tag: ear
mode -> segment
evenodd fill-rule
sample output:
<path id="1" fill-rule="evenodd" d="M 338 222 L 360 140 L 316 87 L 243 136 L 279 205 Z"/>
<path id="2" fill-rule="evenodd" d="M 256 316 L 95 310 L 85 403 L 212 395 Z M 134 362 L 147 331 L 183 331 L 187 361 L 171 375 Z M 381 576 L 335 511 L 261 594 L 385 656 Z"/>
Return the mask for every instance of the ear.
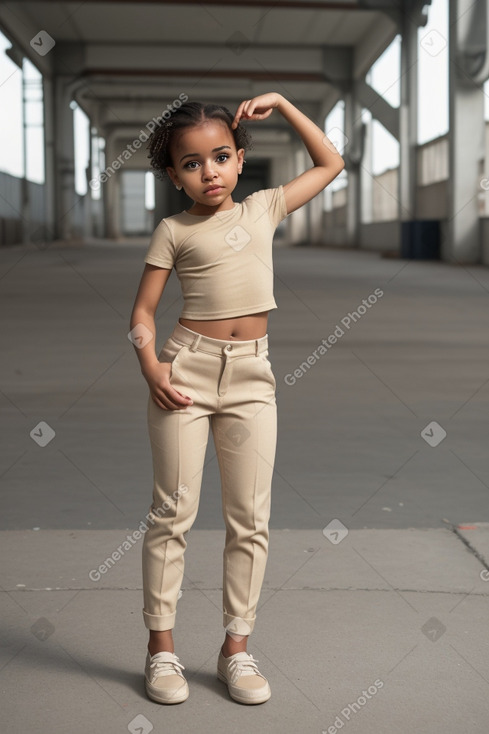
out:
<path id="1" fill-rule="evenodd" d="M 175 186 L 177 186 L 181 185 L 178 177 L 173 167 L 166 167 L 166 170 L 172 182 Z"/>
<path id="2" fill-rule="evenodd" d="M 242 148 L 237 151 L 238 163 L 238 169 L 239 173 L 241 173 L 243 168 L 245 150 Z"/>

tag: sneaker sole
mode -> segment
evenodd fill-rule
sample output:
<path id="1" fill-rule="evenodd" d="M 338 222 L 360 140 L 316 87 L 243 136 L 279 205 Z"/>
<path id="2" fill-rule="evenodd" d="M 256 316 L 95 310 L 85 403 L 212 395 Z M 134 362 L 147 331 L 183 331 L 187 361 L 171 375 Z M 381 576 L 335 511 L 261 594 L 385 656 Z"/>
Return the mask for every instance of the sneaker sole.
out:
<path id="1" fill-rule="evenodd" d="M 145 678 L 145 688 L 147 696 L 153 701 L 163 704 L 175 704 L 183 702 L 189 697 L 189 689 L 182 684 L 182 688 L 175 689 L 175 695 L 169 699 L 163 696 L 161 691 L 156 691 Z"/>
<path id="2" fill-rule="evenodd" d="M 271 692 L 270 689 L 264 694 L 260 697 L 252 698 L 242 697 L 235 693 L 231 691 L 230 687 L 226 678 L 224 674 L 223 675 L 219 669 L 217 671 L 217 676 L 219 680 L 226 684 L 230 696 L 234 700 L 240 703 L 247 704 L 258 704 L 263 703 L 269 700 L 271 696 Z"/>

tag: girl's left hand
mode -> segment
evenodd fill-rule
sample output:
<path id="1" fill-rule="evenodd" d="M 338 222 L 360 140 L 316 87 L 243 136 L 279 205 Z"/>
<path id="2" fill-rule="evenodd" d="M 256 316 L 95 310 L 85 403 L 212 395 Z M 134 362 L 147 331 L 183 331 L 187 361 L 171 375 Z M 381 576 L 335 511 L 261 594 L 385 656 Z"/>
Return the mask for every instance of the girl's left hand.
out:
<path id="1" fill-rule="evenodd" d="M 256 97 L 250 100 L 243 101 L 239 106 L 236 112 L 232 125 L 232 129 L 235 129 L 241 119 L 254 120 L 259 120 L 266 119 L 279 104 L 282 98 L 281 94 L 275 93 L 267 93 Z"/>

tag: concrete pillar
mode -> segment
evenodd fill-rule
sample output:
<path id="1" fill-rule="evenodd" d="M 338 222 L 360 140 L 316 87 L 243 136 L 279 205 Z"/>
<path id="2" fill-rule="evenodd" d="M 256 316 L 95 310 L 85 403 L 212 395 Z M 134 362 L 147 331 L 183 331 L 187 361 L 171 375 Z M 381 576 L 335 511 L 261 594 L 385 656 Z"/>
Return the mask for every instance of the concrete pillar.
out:
<path id="1" fill-rule="evenodd" d="M 44 117 L 45 172 L 45 220 L 46 226 L 44 235 L 48 241 L 52 240 L 55 236 L 56 196 L 56 171 L 55 148 L 55 110 L 54 85 L 52 79 L 44 76 L 43 81 Z"/>
<path id="2" fill-rule="evenodd" d="M 155 177 L 154 176 L 155 186 L 155 203 L 153 228 L 155 228 L 164 217 L 168 216 L 167 207 L 167 195 L 168 183 Z"/>
<path id="3" fill-rule="evenodd" d="M 192 205 L 192 200 L 187 196 L 183 190 L 178 191 L 173 183 L 169 179 L 162 182 L 161 190 L 163 195 L 162 200 L 163 211 L 157 223 L 164 217 L 167 217 L 191 207 Z M 155 213 L 157 210 L 157 206 L 155 206 Z"/>
<path id="4" fill-rule="evenodd" d="M 321 192 L 308 203 L 309 220 L 309 242 L 313 245 L 318 245 L 322 244 L 324 240 L 323 231 L 324 192 Z"/>
<path id="5" fill-rule="evenodd" d="M 111 221 L 112 229 L 112 236 L 117 239 L 122 237 L 121 220 L 121 175 L 119 172 L 112 175 L 111 178 L 112 204 L 111 211 L 112 223 Z"/>
<path id="6" fill-rule="evenodd" d="M 104 208 L 105 230 L 105 237 L 112 239 L 116 239 L 121 236 L 120 223 L 120 188 L 119 183 L 120 175 L 118 166 L 117 157 L 120 153 L 120 146 L 117 146 L 113 135 L 109 134 L 106 138 L 105 151 L 105 173 L 107 178 L 102 184 L 104 192 Z"/>
<path id="7" fill-rule="evenodd" d="M 360 165 L 363 154 L 363 140 L 364 132 L 362 118 L 362 110 L 356 95 L 353 80 L 342 87 L 345 106 L 344 132 L 346 140 L 343 156 L 345 160 L 345 167 L 348 175 L 347 182 L 346 215 L 346 244 L 351 247 L 358 247 L 360 240 L 361 187 Z"/>
<path id="8" fill-rule="evenodd" d="M 372 117 L 366 124 L 365 132 L 364 153 L 361 171 L 361 216 L 360 214 L 361 223 L 371 223 L 373 220 L 373 144 Z"/>
<path id="9" fill-rule="evenodd" d="M 303 244 L 309 242 L 309 233 L 307 205 L 294 210 L 289 216 L 289 233 L 292 244 Z M 295 139 L 291 144 L 291 149 L 294 172 L 292 178 L 296 177 L 303 173 L 311 164 L 310 158 L 302 142 L 298 143 Z M 306 163 L 306 155 L 308 159 Z"/>
<path id="10" fill-rule="evenodd" d="M 173 215 L 190 208 L 192 205 L 192 201 L 185 193 L 183 189 L 178 191 L 170 179 L 166 179 L 161 180 L 155 176 L 155 204 L 153 224 L 154 229 L 162 219 Z"/>
<path id="11" fill-rule="evenodd" d="M 61 239 L 71 240 L 75 235 L 73 218 L 72 214 L 76 203 L 75 186 L 74 144 L 73 111 L 70 106 L 72 98 L 72 89 L 65 76 L 57 76 L 54 83 L 55 95 L 54 103 L 55 111 L 55 127 L 56 131 L 55 142 L 56 168 L 56 199 L 55 236 Z"/>
<path id="12" fill-rule="evenodd" d="M 410 13 L 406 12 L 400 15 L 401 46 L 400 71 L 399 147 L 400 157 L 398 184 L 398 202 L 399 222 L 416 220 L 416 190 L 417 180 L 416 161 L 418 118 L 418 86 L 417 82 L 418 46 L 418 27 L 412 18 Z"/>
<path id="13" fill-rule="evenodd" d="M 87 166 L 85 170 L 86 175 L 87 191 L 84 198 L 85 227 L 84 236 L 91 237 L 95 237 L 95 228 L 94 217 L 95 213 L 93 205 L 92 195 L 90 184 L 93 168 L 92 123 L 91 119 L 89 119 L 88 136 L 88 148 L 89 154 Z"/>
<path id="14" fill-rule="evenodd" d="M 273 151 L 273 155 L 270 159 L 270 177 L 267 186 L 270 188 L 275 188 L 288 182 L 295 176 L 291 146 L 283 146 L 283 150 L 279 147 Z M 285 219 L 281 226 L 283 227 L 283 239 L 279 239 L 275 241 L 274 246 L 279 244 L 288 246 L 291 241 L 291 215 Z"/>
<path id="15" fill-rule="evenodd" d="M 307 218 L 307 244 L 318 245 L 324 244 L 325 237 L 324 228 L 324 191 L 322 191 L 304 206 Z M 325 121 L 322 105 L 317 117 L 313 120 L 320 129 L 324 131 Z M 337 145 L 336 135 L 332 142 Z M 308 161 L 307 168 L 311 165 L 310 159 Z"/>
<path id="16" fill-rule="evenodd" d="M 25 71 L 22 64 L 21 68 L 22 86 L 22 118 L 23 122 L 22 129 L 22 142 L 23 154 L 24 174 L 21 181 L 21 212 L 22 240 L 23 244 L 27 244 L 30 240 L 32 233 L 31 199 L 30 198 L 29 183 L 27 177 L 27 169 L 28 171 L 27 158 L 28 153 L 27 146 L 27 131 L 28 127 L 27 122 L 27 84 Z"/>
<path id="17" fill-rule="evenodd" d="M 104 193 L 103 200 L 105 237 L 110 239 L 118 237 L 118 229 L 116 217 L 116 191 L 114 174 L 112 174 L 102 185 Z"/>
<path id="18" fill-rule="evenodd" d="M 444 244 L 443 259 L 463 264 L 477 263 L 481 261 L 481 245 L 479 231 L 478 195 L 480 188 L 481 167 L 485 155 L 484 142 L 485 127 L 483 81 L 476 75 L 476 81 L 472 78 L 470 61 L 472 49 L 475 57 L 480 45 L 481 24 L 485 21 L 484 29 L 487 34 L 487 0 L 449 0 L 449 175 L 448 184 L 449 200 L 447 240 Z"/>

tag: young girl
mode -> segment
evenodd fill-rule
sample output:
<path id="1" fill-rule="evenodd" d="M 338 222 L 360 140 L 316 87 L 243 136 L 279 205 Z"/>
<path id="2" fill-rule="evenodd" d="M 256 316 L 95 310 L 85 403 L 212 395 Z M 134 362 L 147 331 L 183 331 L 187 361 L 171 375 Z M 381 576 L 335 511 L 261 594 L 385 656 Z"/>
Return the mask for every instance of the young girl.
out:
<path id="1" fill-rule="evenodd" d="M 131 333 L 143 375 L 149 386 L 147 411 L 154 472 L 153 498 L 143 545 L 143 620 L 150 633 L 145 670 L 145 688 L 150 699 L 162 703 L 180 703 L 190 695 L 183 666 L 175 654 L 172 632 L 184 569 L 185 538 L 197 514 L 209 425 L 212 430 L 221 477 L 222 505 L 226 531 L 223 559 L 223 623 L 226 633 L 217 661 L 217 677 L 227 684 L 230 696 L 241 703 L 256 704 L 270 699 L 269 681 L 258 671 L 257 662 L 247 651 L 247 637 L 252 633 L 268 554 L 270 494 L 276 446 L 276 383 L 268 357 L 267 311 L 277 307 L 273 295 L 272 239 L 276 227 L 285 217 L 320 193 L 344 169 L 344 160 L 322 130 L 279 93 L 268 93 L 240 103 L 234 117 L 224 106 L 186 102 L 153 133 L 149 141 L 151 164 L 159 176 L 168 175 L 177 189 L 183 188 L 194 203 L 189 209 L 161 220 L 152 236 L 130 321 Z M 239 120 L 263 120 L 276 108 L 301 137 L 315 165 L 286 184 L 256 192 L 237 204 L 232 198 L 250 140 Z M 155 312 L 173 266 L 180 281 L 184 300 L 183 312 L 157 357 L 155 350 Z"/>

